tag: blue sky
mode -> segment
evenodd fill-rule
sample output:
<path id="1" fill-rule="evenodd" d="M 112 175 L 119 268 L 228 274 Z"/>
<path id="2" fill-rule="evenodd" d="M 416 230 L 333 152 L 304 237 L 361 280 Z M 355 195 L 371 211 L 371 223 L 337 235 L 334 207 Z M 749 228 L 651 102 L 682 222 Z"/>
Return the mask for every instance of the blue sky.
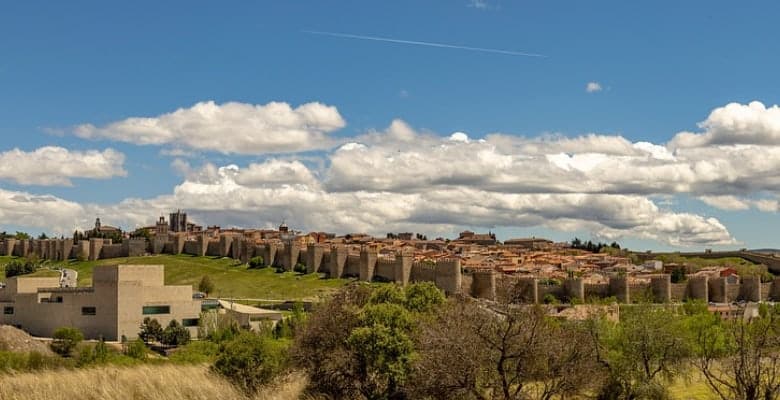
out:
<path id="1" fill-rule="evenodd" d="M 465 132 L 473 142 L 494 132 L 529 139 L 553 135 L 573 138 L 591 133 L 664 146 L 680 131 L 703 132 L 696 124 L 707 119 L 712 111 L 727 104 L 760 101 L 768 108 L 779 102 L 777 70 L 779 54 L 776 44 L 778 4 L 767 1 L 736 5 L 723 1 L 658 2 L 464 1 L 437 2 L 399 1 L 305 2 L 129 2 L 17 2 L 2 5 L 0 13 L 0 134 L 4 139 L 0 151 L 20 150 L 29 153 L 44 146 L 59 146 L 80 157 L 79 151 L 114 149 L 124 155 L 120 172 L 109 178 L 72 174 L 72 186 L 21 183 L 13 179 L 0 180 L 0 189 L 88 205 L 72 214 L 73 225 L 83 225 L 92 213 L 108 213 L 124 226 L 139 224 L 138 212 L 117 204 L 130 197 L 163 207 L 176 203 L 169 195 L 204 165 L 249 167 L 273 159 L 300 160 L 321 181 L 326 182 L 332 149 L 372 131 L 383 132 L 398 118 L 419 134 L 445 138 L 454 132 Z M 219 104 L 234 102 L 261 106 L 274 101 L 293 106 L 314 102 L 337 108 L 345 126 L 327 131 L 334 147 L 283 152 L 227 152 L 178 144 L 140 145 L 103 137 L 90 139 L 74 134 L 74 128 L 85 123 L 101 127 L 132 117 L 155 117 L 210 100 Z M 424 231 L 426 221 L 436 220 L 431 232 L 449 234 L 463 228 L 496 230 L 505 236 L 538 234 L 562 240 L 574 237 L 617 237 L 634 248 L 665 248 L 676 245 L 637 226 L 626 232 L 622 223 L 611 225 L 608 234 L 595 226 L 601 213 L 584 224 L 561 221 L 549 209 L 539 224 L 525 217 L 515 222 L 474 225 L 463 219 L 434 218 L 428 213 L 415 212 L 387 225 L 401 228 L 403 220 Z M 687 244 L 697 247 L 776 247 L 772 229 L 780 220 L 772 207 L 716 207 L 698 200 L 703 193 L 693 190 L 641 194 L 662 209 L 716 219 L 729 231 L 729 241 L 694 239 Z M 255 204 L 242 211 L 218 213 L 211 206 L 182 202 L 207 223 L 266 224 L 282 218 L 278 209 Z M 544 54 L 545 58 L 516 56 L 316 35 L 306 30 L 333 32 Z M 65 230 L 70 220 L 60 221 L 47 229 L 21 211 L 7 214 L 2 229 Z M 717 193 L 747 200 L 775 200 L 773 188 L 752 188 L 746 191 Z M 326 228 L 343 229 L 375 226 L 376 220 L 364 218 L 357 222 L 324 223 Z M 318 229 L 315 218 L 296 221 L 305 229 Z M 589 94 L 585 89 L 587 82 L 598 82 L 603 89 Z M 515 186 L 500 192 L 524 193 L 528 190 Z M 187 154 L 167 155 L 172 148 L 188 150 Z M 775 148 L 771 140 L 760 143 L 771 152 Z M 351 185 L 353 191 L 379 190 Z"/>

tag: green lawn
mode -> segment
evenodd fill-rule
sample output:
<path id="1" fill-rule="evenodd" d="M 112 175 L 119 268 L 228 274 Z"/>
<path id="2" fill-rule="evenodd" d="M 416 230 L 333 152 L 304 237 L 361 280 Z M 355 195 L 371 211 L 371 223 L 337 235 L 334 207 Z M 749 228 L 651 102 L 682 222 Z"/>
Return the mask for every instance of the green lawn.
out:
<path id="1" fill-rule="evenodd" d="M 232 259 L 226 258 L 198 257 L 187 255 L 160 255 L 153 256 L 121 258 L 93 261 L 71 261 L 45 264 L 51 266 L 61 266 L 79 271 L 78 286 L 90 286 L 92 278 L 92 269 L 98 265 L 131 264 L 149 265 L 160 264 L 165 266 L 165 283 L 172 285 L 192 285 L 195 289 L 202 276 L 208 275 L 216 287 L 211 296 L 279 300 L 312 300 L 331 293 L 348 282 L 348 279 L 332 279 L 322 278 L 316 274 L 303 275 L 291 272 L 278 273 L 272 268 L 250 269 Z M 4 275 L 4 264 L 12 259 L 8 257 L 0 257 L 0 274 Z M 38 271 L 35 275 L 51 273 L 51 271 Z"/>

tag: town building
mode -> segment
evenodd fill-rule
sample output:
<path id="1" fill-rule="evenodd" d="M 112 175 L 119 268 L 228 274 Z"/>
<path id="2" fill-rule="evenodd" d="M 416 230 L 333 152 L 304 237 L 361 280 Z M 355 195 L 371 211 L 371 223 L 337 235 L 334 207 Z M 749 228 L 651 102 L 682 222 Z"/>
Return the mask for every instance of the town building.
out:
<path id="1" fill-rule="evenodd" d="M 82 331 L 86 339 L 102 339 L 116 342 L 122 338 L 133 339 L 137 337 L 141 323 L 145 317 L 155 318 L 163 327 L 175 319 L 190 330 L 193 336 L 197 336 L 197 328 L 202 302 L 193 299 L 192 286 L 174 286 L 164 285 L 164 265 L 116 265 L 94 267 L 92 287 L 60 288 L 60 277 L 49 278 L 16 276 L 8 279 L 5 288 L 0 289 L 0 323 L 16 326 L 35 336 L 50 337 L 58 327 L 74 327 Z"/>

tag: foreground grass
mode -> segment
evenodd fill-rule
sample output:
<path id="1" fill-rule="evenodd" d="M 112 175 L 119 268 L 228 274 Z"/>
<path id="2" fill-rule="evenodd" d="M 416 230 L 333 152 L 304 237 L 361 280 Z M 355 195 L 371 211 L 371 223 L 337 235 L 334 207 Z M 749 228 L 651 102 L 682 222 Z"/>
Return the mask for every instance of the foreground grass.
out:
<path id="1" fill-rule="evenodd" d="M 250 269 L 230 258 L 198 257 L 187 255 L 158 255 L 153 256 L 122 258 L 92 261 L 82 261 L 72 260 L 56 263 L 46 262 L 50 267 L 59 266 L 76 270 L 78 274 L 78 286 L 89 286 L 92 282 L 92 271 L 95 266 L 102 265 L 129 264 L 151 265 L 158 264 L 165 265 L 165 283 L 169 285 L 191 285 L 196 288 L 203 275 L 208 275 L 215 285 L 215 291 L 210 295 L 218 297 L 227 297 L 281 300 L 312 300 L 329 294 L 350 281 L 346 279 L 324 279 L 316 274 L 303 275 L 291 272 L 278 273 L 272 268 Z M 0 257 L 0 273 L 4 278 L 4 265 L 12 259 L 11 257 Z M 36 276 L 45 276 L 57 272 L 42 270 L 36 272 Z"/>
<path id="2" fill-rule="evenodd" d="M 213 399 L 238 400 L 276 400 L 299 399 L 306 385 L 306 380 L 300 375 L 294 374 L 280 379 L 277 384 L 263 390 L 256 396 L 248 397 L 235 389 L 230 383 L 210 372 L 207 365 L 169 365 L 155 366 L 143 365 L 132 367 L 104 367 L 74 370 L 43 371 L 10 375 L 0 375 L 0 399 L 17 400 L 27 399 L 34 400 L 107 399 L 166 400 L 183 399 L 202 400 Z"/>

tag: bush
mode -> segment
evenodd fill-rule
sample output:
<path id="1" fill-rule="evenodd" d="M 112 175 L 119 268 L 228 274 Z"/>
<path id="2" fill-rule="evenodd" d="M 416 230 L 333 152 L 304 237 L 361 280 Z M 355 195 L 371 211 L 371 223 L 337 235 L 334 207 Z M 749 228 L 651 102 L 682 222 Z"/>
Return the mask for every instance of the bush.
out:
<path id="1" fill-rule="evenodd" d="M 37 267 L 36 264 L 30 261 L 23 262 L 18 260 L 14 260 L 5 265 L 5 276 L 8 278 L 22 275 L 29 274 L 35 271 Z"/>
<path id="2" fill-rule="evenodd" d="M 64 357 L 68 357 L 76 346 L 85 338 L 79 329 L 70 327 L 62 327 L 54 331 L 53 340 L 50 345 L 51 349 L 58 354 Z"/>
<path id="3" fill-rule="evenodd" d="M 222 375 L 236 386 L 245 392 L 251 394 L 256 392 L 260 386 L 270 382 L 273 378 L 283 371 L 286 363 L 286 346 L 281 342 L 249 332 L 242 332 L 238 337 L 221 345 L 219 354 L 212 368 L 216 372 Z"/>
<path id="4" fill-rule="evenodd" d="M 99 340 L 95 346 L 86 346 L 82 347 L 77 358 L 77 366 L 81 366 L 106 363 L 108 361 L 110 353 L 108 347 L 103 339 Z"/>
<path id="5" fill-rule="evenodd" d="M 147 350 L 146 345 L 142 339 L 137 339 L 130 342 L 126 345 L 125 350 L 125 355 L 132 358 L 141 360 L 146 358 Z"/>
<path id="6" fill-rule="evenodd" d="M 264 260 L 262 256 L 257 256 L 250 259 L 248 265 L 249 263 L 249 268 L 265 268 L 266 266 L 264 262 Z"/>
<path id="7" fill-rule="evenodd" d="M 174 346 L 186 345 L 190 339 L 190 335 L 189 331 L 175 320 L 171 320 L 168 326 L 164 330 L 162 334 L 161 343 L 165 345 Z"/>
<path id="8" fill-rule="evenodd" d="M 294 272 L 299 273 L 306 274 L 307 272 L 307 268 L 304 264 L 300 263 L 298 263 L 294 266 L 293 270 Z"/>
<path id="9" fill-rule="evenodd" d="M 218 343 L 231 340 L 237 336 L 240 331 L 239 325 L 235 318 L 228 314 L 221 314 L 215 311 L 207 311 L 201 313 L 199 321 L 198 332 L 198 337 L 202 339 L 207 339 L 213 342 Z"/>
<path id="10" fill-rule="evenodd" d="M 145 342 L 162 341 L 163 329 L 157 320 L 149 317 L 145 317 L 140 327 L 139 338 Z"/>

